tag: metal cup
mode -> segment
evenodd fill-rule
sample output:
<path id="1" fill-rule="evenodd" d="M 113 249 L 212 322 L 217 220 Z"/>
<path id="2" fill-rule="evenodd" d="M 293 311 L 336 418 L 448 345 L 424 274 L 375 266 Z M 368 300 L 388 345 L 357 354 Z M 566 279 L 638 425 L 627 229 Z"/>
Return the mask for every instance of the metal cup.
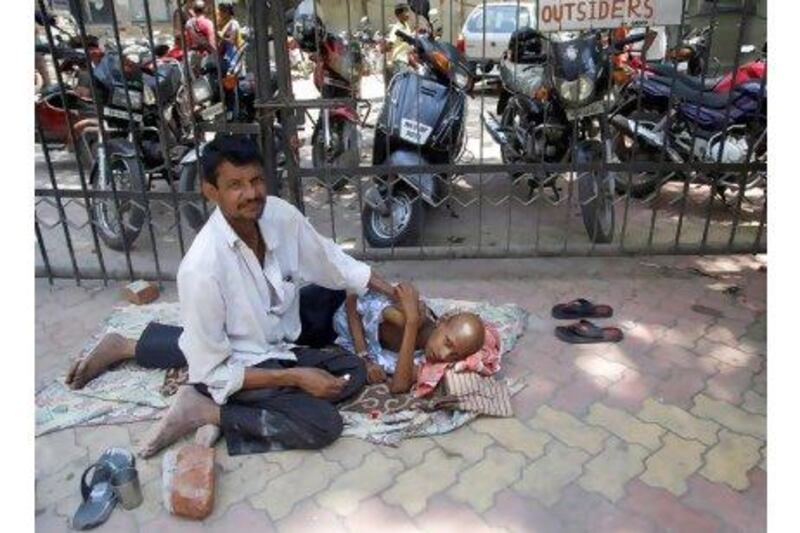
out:
<path id="1" fill-rule="evenodd" d="M 112 488 L 116 495 L 119 503 L 124 509 L 129 510 L 137 508 L 143 502 L 143 497 L 138 476 L 138 472 L 135 467 L 130 467 L 115 473 L 112 477 L 111 484 Z"/>

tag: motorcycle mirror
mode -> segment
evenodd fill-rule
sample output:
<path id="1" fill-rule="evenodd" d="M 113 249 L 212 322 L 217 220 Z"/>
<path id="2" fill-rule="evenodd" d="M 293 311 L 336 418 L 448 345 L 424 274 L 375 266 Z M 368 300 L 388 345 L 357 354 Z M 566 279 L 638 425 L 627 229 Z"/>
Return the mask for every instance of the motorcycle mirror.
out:
<path id="1" fill-rule="evenodd" d="M 753 44 L 749 44 L 741 46 L 740 51 L 741 53 L 748 54 L 754 52 L 756 48 Z"/>

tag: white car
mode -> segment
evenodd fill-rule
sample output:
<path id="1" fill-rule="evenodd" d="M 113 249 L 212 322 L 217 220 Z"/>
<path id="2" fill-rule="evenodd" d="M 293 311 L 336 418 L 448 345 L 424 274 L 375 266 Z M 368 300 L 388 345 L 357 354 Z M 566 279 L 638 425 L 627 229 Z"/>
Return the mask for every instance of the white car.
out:
<path id="1" fill-rule="evenodd" d="M 476 6 L 467 18 L 457 42 L 457 48 L 465 57 L 470 65 L 479 67 L 479 71 L 483 73 L 490 73 L 495 65 L 499 64 L 504 51 L 507 49 L 512 33 L 520 28 L 529 27 L 535 27 L 536 9 L 536 4 L 528 2 L 520 3 L 514 2 L 492 2 Z"/>

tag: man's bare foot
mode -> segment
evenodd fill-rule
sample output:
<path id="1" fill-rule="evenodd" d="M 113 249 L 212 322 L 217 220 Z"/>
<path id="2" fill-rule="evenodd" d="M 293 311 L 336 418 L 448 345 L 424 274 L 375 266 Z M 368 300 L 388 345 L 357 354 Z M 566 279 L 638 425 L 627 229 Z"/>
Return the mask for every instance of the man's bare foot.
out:
<path id="1" fill-rule="evenodd" d="M 151 457 L 159 451 L 195 429 L 210 424 L 219 426 L 220 408 L 214 401 L 195 390 L 194 386 L 188 385 L 179 388 L 173 404 L 159 422 L 155 424 L 144 444 L 139 451 L 139 455 L 144 458 Z"/>
<path id="2" fill-rule="evenodd" d="M 134 357 L 136 342 L 116 333 L 110 333 L 105 335 L 93 350 L 84 358 L 74 361 L 67 374 L 65 381 L 68 386 L 73 389 L 79 389 L 115 363 Z"/>
<path id="3" fill-rule="evenodd" d="M 194 443 L 201 446 L 209 447 L 213 447 L 221 435 L 221 430 L 219 426 L 211 424 L 207 424 L 197 429 L 195 436 Z"/>

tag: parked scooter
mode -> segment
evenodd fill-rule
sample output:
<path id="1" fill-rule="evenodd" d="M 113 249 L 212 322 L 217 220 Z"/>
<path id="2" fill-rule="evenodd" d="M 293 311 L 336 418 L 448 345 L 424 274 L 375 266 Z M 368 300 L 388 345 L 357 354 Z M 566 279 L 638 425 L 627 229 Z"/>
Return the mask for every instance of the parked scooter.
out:
<path id="1" fill-rule="evenodd" d="M 349 42 L 342 37 L 327 31 L 322 21 L 316 15 L 302 15 L 295 17 L 291 33 L 303 51 L 310 52 L 315 63 L 313 78 L 316 88 L 320 91 L 322 98 L 335 98 L 360 99 L 360 83 L 363 66 L 362 57 L 356 42 Z M 357 109 L 351 105 L 344 104 L 331 108 L 326 107 L 321 110 L 312 135 L 312 160 L 315 168 L 345 168 L 358 166 L 360 159 L 360 138 L 358 127 L 361 122 Z M 348 181 L 344 178 L 338 178 L 331 184 L 334 190 L 340 190 Z"/>
<path id="2" fill-rule="evenodd" d="M 448 43 L 438 42 L 428 35 L 412 36 L 398 30 L 397 36 L 413 47 L 416 67 L 397 73 L 390 82 L 384 107 L 377 122 L 373 150 L 373 165 L 388 165 L 394 167 L 453 163 L 461 153 L 465 137 L 466 99 L 473 82 L 469 68 L 455 47 Z M 377 177 L 365 195 L 365 203 L 362 213 L 362 225 L 365 237 L 371 246 L 380 248 L 414 244 L 419 238 L 423 223 L 425 205 L 438 206 L 446 195 L 451 176 L 426 172 L 405 173 L 399 168 L 397 174 Z"/>
<path id="3" fill-rule="evenodd" d="M 610 57 L 631 43 L 644 39 L 643 35 L 634 36 L 604 48 L 599 31 L 553 33 L 549 38 L 530 28 L 519 30 L 512 35 L 509 51 L 500 69 L 507 97 L 500 121 L 489 111 L 482 117 L 490 134 L 501 147 L 504 163 L 522 162 L 541 163 L 569 162 L 588 163 L 611 159 L 611 140 L 601 134 L 609 128 L 605 114 L 607 104 L 610 70 Z M 585 228 L 590 239 L 596 243 L 612 242 L 615 226 L 614 199 L 614 175 L 604 170 L 578 174 L 577 180 L 578 198 Z M 529 183 L 532 195 L 538 187 L 548 186 L 553 189 L 555 201 L 560 197 L 555 182 L 558 174 L 530 176 Z M 550 50 L 546 56 L 544 52 L 546 44 Z"/>

